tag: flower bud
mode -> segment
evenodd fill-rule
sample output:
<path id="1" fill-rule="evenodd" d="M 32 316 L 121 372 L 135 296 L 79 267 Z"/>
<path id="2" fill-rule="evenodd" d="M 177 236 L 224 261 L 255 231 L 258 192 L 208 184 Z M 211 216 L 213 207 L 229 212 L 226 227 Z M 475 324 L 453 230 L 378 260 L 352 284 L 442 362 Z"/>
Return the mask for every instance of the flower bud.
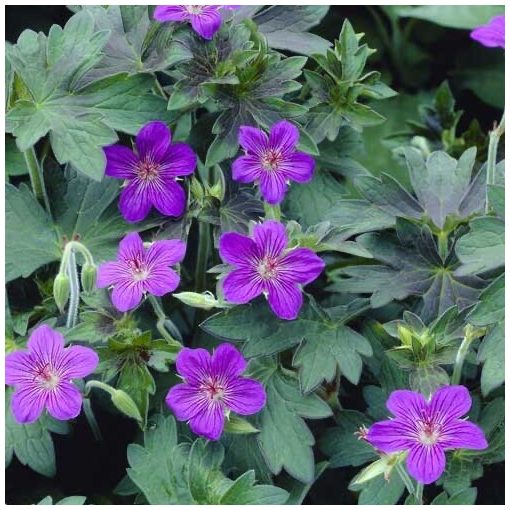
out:
<path id="1" fill-rule="evenodd" d="M 132 398 L 124 391 L 119 389 L 115 389 L 112 393 L 112 401 L 116 408 L 120 411 L 127 416 L 136 420 L 139 422 L 142 422 L 142 418 L 138 408 Z"/>
<path id="2" fill-rule="evenodd" d="M 70 294 L 70 284 L 69 277 L 65 274 L 59 272 L 54 280 L 53 287 L 53 293 L 54 299 L 60 312 L 62 313 L 68 301 Z"/>
<path id="3" fill-rule="evenodd" d="M 200 308 L 206 310 L 210 310 L 216 307 L 221 308 L 222 306 L 210 292 L 205 292 L 201 294 L 193 292 L 183 292 L 179 293 L 173 294 L 173 296 L 185 304 L 192 307 L 196 308 Z"/>
<path id="4" fill-rule="evenodd" d="M 259 429 L 255 428 L 252 424 L 245 419 L 237 416 L 230 415 L 226 421 L 224 431 L 228 433 L 237 434 L 250 434 L 254 433 L 259 432 Z"/>
<path id="5" fill-rule="evenodd" d="M 81 281 L 82 287 L 85 292 L 93 292 L 96 286 L 97 270 L 96 265 L 86 262 L 83 266 L 81 272 Z"/>
<path id="6" fill-rule="evenodd" d="M 200 202 L 204 197 L 204 190 L 200 182 L 194 176 L 191 180 L 190 185 L 190 189 L 192 197 L 196 199 L 196 200 Z"/>
<path id="7" fill-rule="evenodd" d="M 411 347 L 412 346 L 412 342 L 413 334 L 410 329 L 405 326 L 401 324 L 399 324 L 397 328 L 399 337 L 403 345 L 407 347 Z"/>

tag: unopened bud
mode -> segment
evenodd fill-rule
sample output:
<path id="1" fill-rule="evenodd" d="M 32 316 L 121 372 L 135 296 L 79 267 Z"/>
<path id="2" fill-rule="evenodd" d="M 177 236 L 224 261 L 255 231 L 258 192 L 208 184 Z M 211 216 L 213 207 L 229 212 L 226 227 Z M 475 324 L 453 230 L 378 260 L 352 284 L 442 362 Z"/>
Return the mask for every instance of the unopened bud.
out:
<path id="1" fill-rule="evenodd" d="M 53 293 L 54 299 L 60 312 L 63 312 L 68 301 L 70 294 L 70 284 L 69 277 L 65 274 L 59 272 L 54 280 L 53 287 Z"/>
<path id="2" fill-rule="evenodd" d="M 399 337 L 401 341 L 404 346 L 411 347 L 412 345 L 412 339 L 413 335 L 411 331 L 406 327 L 400 324 L 397 326 Z"/>
<path id="3" fill-rule="evenodd" d="M 81 281 L 82 287 L 85 292 L 93 292 L 96 286 L 97 270 L 96 265 L 86 262 L 83 266 L 81 272 Z"/>
<path id="4" fill-rule="evenodd" d="M 250 434 L 254 433 L 259 432 L 259 429 L 255 428 L 252 424 L 245 419 L 240 417 L 231 415 L 228 418 L 225 424 L 225 432 L 235 434 Z"/>
<path id="5" fill-rule="evenodd" d="M 200 182 L 194 176 L 191 180 L 190 184 L 190 188 L 191 194 L 195 199 L 199 201 L 199 202 L 203 200 L 204 196 L 204 190 Z"/>
<path id="6" fill-rule="evenodd" d="M 206 310 L 210 310 L 215 307 L 222 308 L 223 306 L 218 302 L 213 294 L 209 292 L 200 293 L 190 292 L 182 292 L 180 293 L 173 294 L 173 296 L 185 304 L 192 307 Z"/>
<path id="7" fill-rule="evenodd" d="M 120 411 L 127 416 L 136 420 L 139 422 L 142 422 L 142 418 L 138 408 L 133 400 L 124 390 L 117 389 L 112 392 L 112 401 L 116 408 Z"/>

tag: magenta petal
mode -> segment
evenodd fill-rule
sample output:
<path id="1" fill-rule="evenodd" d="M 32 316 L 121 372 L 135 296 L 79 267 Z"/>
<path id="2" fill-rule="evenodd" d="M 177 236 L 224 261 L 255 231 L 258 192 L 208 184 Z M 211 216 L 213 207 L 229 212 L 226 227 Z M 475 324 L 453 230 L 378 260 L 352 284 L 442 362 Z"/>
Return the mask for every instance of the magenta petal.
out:
<path id="1" fill-rule="evenodd" d="M 25 351 L 18 351 L 8 354 L 5 358 L 5 383 L 9 385 L 15 385 L 30 382 L 32 382 L 34 377 L 33 366 L 33 362 L 29 353 Z"/>
<path id="2" fill-rule="evenodd" d="M 430 413 L 434 416 L 436 421 L 444 422 L 446 420 L 454 418 L 459 418 L 467 414 L 471 407 L 472 402 L 470 394 L 466 387 L 459 385 L 454 385 L 452 386 L 444 386 L 440 388 L 435 392 L 430 401 L 429 406 Z"/>
<path id="3" fill-rule="evenodd" d="M 172 411 L 179 421 L 184 421 L 188 420 L 196 414 L 201 405 L 199 389 L 187 384 L 178 384 L 170 388 L 165 400 L 167 405 Z"/>
<path id="4" fill-rule="evenodd" d="M 106 158 L 106 162 L 105 175 L 116 178 L 123 179 L 130 179 L 136 176 L 136 166 L 138 162 L 138 159 L 135 155 L 132 150 L 124 146 L 118 144 L 105 147 L 103 148 Z"/>
<path id="5" fill-rule="evenodd" d="M 246 361 L 239 351 L 231 344 L 227 343 L 223 343 L 215 349 L 211 359 L 211 369 L 212 373 L 228 378 L 236 377 L 245 371 L 247 365 Z"/>
<path id="6" fill-rule="evenodd" d="M 119 202 L 119 208 L 125 220 L 131 223 L 137 222 L 143 220 L 148 215 L 152 205 L 148 195 L 147 188 L 136 179 L 134 179 L 122 190 Z"/>
<path id="7" fill-rule="evenodd" d="M 299 140 L 299 131 L 295 125 L 288 121 L 282 120 L 273 125 L 270 132 L 269 141 L 270 147 L 276 150 L 281 150 L 284 154 L 286 153 L 293 152 Z"/>
<path id="8" fill-rule="evenodd" d="M 261 172 L 259 179 L 259 183 L 261 194 L 266 202 L 272 205 L 279 204 L 284 199 L 288 186 L 286 177 L 284 173 L 280 171 L 267 171 L 265 172 Z"/>
<path id="9" fill-rule="evenodd" d="M 176 5 L 174 6 L 168 6 L 162 5 L 156 7 L 153 15 L 155 20 L 162 22 L 169 21 L 186 21 L 189 17 L 188 13 L 185 6 Z"/>
<path id="10" fill-rule="evenodd" d="M 31 423 L 37 420 L 43 412 L 47 397 L 47 392 L 42 389 L 41 387 L 34 384 L 35 385 L 23 385 L 18 387 L 13 394 L 11 400 L 11 407 L 12 413 L 17 422 L 22 423 Z"/>
<path id="11" fill-rule="evenodd" d="M 273 280 L 268 283 L 268 301 L 270 306 L 273 311 L 279 318 L 287 320 L 293 320 L 297 318 L 303 302 L 302 292 L 295 283 L 290 283 L 284 280 Z"/>
<path id="12" fill-rule="evenodd" d="M 41 325 L 33 331 L 27 344 L 28 349 L 43 363 L 47 363 L 58 357 L 63 352 L 65 341 L 63 335 L 46 325 Z"/>
<path id="13" fill-rule="evenodd" d="M 234 161 L 232 165 L 232 179 L 242 183 L 250 183 L 258 180 L 263 170 L 262 171 L 260 160 L 258 157 L 250 155 L 245 156 L 241 156 Z"/>
<path id="14" fill-rule="evenodd" d="M 272 257 L 279 257 L 288 245 L 288 239 L 285 227 L 282 223 L 274 220 L 267 220 L 262 223 L 254 226 L 253 233 L 253 238 L 260 252 L 268 255 Z"/>
<path id="15" fill-rule="evenodd" d="M 166 266 L 174 265 L 182 261 L 184 258 L 186 250 L 186 244 L 180 240 L 174 239 L 172 240 L 167 240 L 155 241 L 148 249 L 146 255 L 146 260 L 148 265 L 156 264 Z"/>
<path id="16" fill-rule="evenodd" d="M 325 266 L 324 261 L 310 249 L 306 248 L 295 248 L 288 252 L 281 260 L 281 264 L 286 279 L 300 284 L 305 285 L 315 280 L 321 273 Z"/>
<path id="17" fill-rule="evenodd" d="M 178 287 L 180 280 L 179 276 L 173 269 L 166 267 L 158 267 L 151 270 L 149 277 L 144 281 L 145 290 L 149 293 L 156 296 L 162 296 L 173 291 Z"/>
<path id="18" fill-rule="evenodd" d="M 144 258 L 144 251 L 143 242 L 140 236 L 137 232 L 133 232 L 128 234 L 120 241 L 119 245 L 118 254 L 118 258 L 126 261 L 130 261 Z"/>
<path id="19" fill-rule="evenodd" d="M 190 146 L 184 143 L 173 143 L 167 150 L 161 162 L 161 166 L 160 173 L 164 178 L 191 175 L 194 171 L 197 164 L 197 158 Z"/>
<path id="20" fill-rule="evenodd" d="M 483 431 L 476 425 L 470 422 L 457 419 L 455 419 L 450 421 L 443 427 L 440 439 L 440 445 L 444 448 L 452 449 L 459 448 L 463 448 L 477 450 L 482 450 L 488 447 L 488 444 Z"/>
<path id="21" fill-rule="evenodd" d="M 286 157 L 284 161 L 279 166 L 280 171 L 283 172 L 286 177 L 291 180 L 300 183 L 305 183 L 310 182 L 313 176 L 315 161 L 310 155 L 300 152 L 296 152 Z"/>
<path id="22" fill-rule="evenodd" d="M 132 282 L 127 281 L 116 284 L 112 292 L 112 297 L 111 295 L 112 302 L 116 309 L 122 312 L 125 312 L 135 308 L 140 304 L 143 294 L 143 288 L 141 282 Z"/>
<path id="23" fill-rule="evenodd" d="M 46 405 L 50 415 L 59 420 L 68 420 L 76 417 L 80 414 L 82 402 L 82 396 L 79 390 L 72 384 L 66 381 L 60 381 L 56 388 L 48 393 Z"/>
<path id="24" fill-rule="evenodd" d="M 386 406 L 391 413 L 395 416 L 406 420 L 415 421 L 422 419 L 422 415 L 423 411 L 427 406 L 425 399 L 421 393 L 408 390 L 396 390 L 391 393 L 386 403 Z"/>
<path id="25" fill-rule="evenodd" d="M 446 462 L 444 451 L 439 445 L 425 445 L 417 444 L 410 449 L 407 459 L 407 466 L 409 474 L 418 481 L 424 484 L 429 484 L 438 480 L 444 471 Z"/>
<path id="26" fill-rule="evenodd" d="M 392 453 L 407 450 L 415 443 L 408 436 L 412 435 L 412 430 L 404 423 L 397 420 L 386 420 L 384 421 L 376 422 L 369 428 L 366 439 L 373 447 L 385 453 Z"/>
<path id="27" fill-rule="evenodd" d="M 266 394 L 264 388 L 260 382 L 251 379 L 239 377 L 233 380 L 229 385 L 224 397 L 225 404 L 234 412 L 240 415 L 249 415 L 257 413 L 264 407 L 266 400 Z"/>
<path id="28" fill-rule="evenodd" d="M 247 303 L 262 293 L 263 289 L 262 283 L 258 277 L 256 272 L 250 269 L 241 268 L 230 272 L 226 276 L 222 281 L 222 285 L 224 296 L 228 302 L 239 304 L 243 304 Z"/>
<path id="29" fill-rule="evenodd" d="M 66 380 L 85 377 L 93 373 L 99 363 L 99 359 L 97 353 L 93 349 L 82 346 L 77 345 L 66 348 L 61 356 L 59 364 L 62 370 L 61 374 Z"/>
<path id="30" fill-rule="evenodd" d="M 249 126 L 241 126 L 239 130 L 239 142 L 243 149 L 251 153 L 256 155 L 260 155 L 267 150 L 268 146 L 268 138 L 265 132 L 257 128 Z"/>
<path id="31" fill-rule="evenodd" d="M 505 48 L 505 15 L 501 15 L 493 18 L 485 25 L 478 27 L 471 32 L 470 37 L 486 47 L 498 47 Z"/>
<path id="32" fill-rule="evenodd" d="M 222 261 L 229 264 L 238 265 L 249 264 L 251 258 L 256 257 L 257 253 L 257 247 L 254 241 L 248 237 L 235 232 L 229 232 L 221 235 L 219 242 L 219 253 Z"/>
<path id="33" fill-rule="evenodd" d="M 220 27 L 222 22 L 222 19 L 216 7 L 209 8 L 205 6 L 200 14 L 190 14 L 190 19 L 193 30 L 206 40 L 211 40 Z"/>
<path id="34" fill-rule="evenodd" d="M 198 349 L 182 348 L 176 359 L 176 367 L 178 374 L 185 378 L 188 383 L 195 384 L 200 384 L 203 378 L 209 374 L 211 357 L 208 351 L 199 347 Z"/>
<path id="35" fill-rule="evenodd" d="M 181 185 L 180 185 L 173 181 L 161 182 L 157 188 L 151 189 L 150 195 L 150 199 L 156 209 L 162 214 L 166 216 L 178 217 L 184 212 L 186 201 L 186 196 L 184 190 Z"/>
<path id="36" fill-rule="evenodd" d="M 192 418 L 190 420 L 189 424 L 192 431 L 196 434 L 204 437 L 210 440 L 218 440 L 222 434 L 224 426 L 224 408 L 222 403 L 217 400 L 212 400 L 202 406 L 202 409 Z"/>
<path id="37" fill-rule="evenodd" d="M 154 121 L 146 124 L 140 129 L 136 137 L 136 146 L 140 159 L 148 161 L 158 162 L 164 157 L 171 142 L 171 134 L 170 130 L 166 124 L 160 121 Z"/>
<path id="38" fill-rule="evenodd" d="M 99 288 L 104 288 L 112 285 L 120 280 L 126 278 L 127 269 L 125 264 L 113 261 L 103 263 L 98 266 L 97 273 L 96 286 Z"/>

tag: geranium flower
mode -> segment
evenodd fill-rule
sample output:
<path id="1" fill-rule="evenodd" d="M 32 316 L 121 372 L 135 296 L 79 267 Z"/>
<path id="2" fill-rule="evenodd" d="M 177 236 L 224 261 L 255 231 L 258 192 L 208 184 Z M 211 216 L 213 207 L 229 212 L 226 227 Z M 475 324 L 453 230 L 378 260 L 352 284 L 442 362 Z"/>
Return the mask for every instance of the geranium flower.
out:
<path id="1" fill-rule="evenodd" d="M 32 332 L 27 345 L 28 351 L 16 351 L 6 356 L 5 363 L 5 383 L 15 387 L 11 402 L 12 413 L 18 423 L 31 423 L 37 420 L 45 408 L 55 418 L 61 420 L 69 420 L 79 415 L 81 409 L 82 399 L 81 393 L 72 383 L 72 379 L 82 378 L 92 373 L 98 364 L 98 356 L 94 350 L 81 346 L 73 346 L 64 348 L 64 336 L 46 325 L 41 325 Z"/>
<path id="2" fill-rule="evenodd" d="M 222 22 L 222 18 L 220 13 L 220 9 L 225 8 L 233 9 L 239 6 L 205 5 L 173 5 L 171 6 L 157 6 L 154 12 L 154 19 L 161 22 L 171 21 L 178 22 L 190 22 L 192 27 L 195 32 L 205 39 L 211 40 L 215 34 L 220 29 Z"/>
<path id="3" fill-rule="evenodd" d="M 486 25 L 475 28 L 470 34 L 471 38 L 477 41 L 487 47 L 496 47 L 505 48 L 505 15 L 494 16 Z"/>
<path id="4" fill-rule="evenodd" d="M 100 288 L 113 286 L 112 297 L 112 303 L 119 311 L 123 312 L 136 308 L 142 299 L 144 293 L 149 293 L 156 296 L 162 296 L 175 290 L 179 284 L 180 278 L 176 272 L 168 266 L 178 264 L 184 258 L 186 247 L 185 243 L 179 240 L 163 240 L 152 243 L 148 250 L 144 248 L 142 240 L 137 232 L 133 232 L 123 238 L 119 245 L 117 261 L 106 262 L 99 265 L 96 285 Z"/>
<path id="5" fill-rule="evenodd" d="M 319 276 L 325 265 L 321 258 L 308 248 L 299 248 L 287 249 L 288 239 L 284 225 L 277 221 L 269 220 L 254 227 L 252 238 L 233 232 L 222 234 L 219 243 L 219 253 L 223 261 L 234 266 L 233 270 L 227 274 L 222 283 L 225 298 L 232 303 L 243 304 L 248 302 L 263 293 L 267 296 L 270 307 L 277 316 L 283 319 L 291 320 L 297 317 L 303 301 L 301 286 L 310 283 Z"/>
<path id="6" fill-rule="evenodd" d="M 426 484 L 436 481 L 445 469 L 445 450 L 464 448 L 478 450 L 486 449 L 488 445 L 483 432 L 478 426 L 462 418 L 471 408 L 471 397 L 465 386 L 445 386 L 438 389 L 428 401 L 419 393 L 407 390 L 396 390 L 390 395 L 386 406 L 395 418 L 375 423 L 369 429 L 365 439 L 376 448 L 385 453 L 408 451 L 407 466 L 410 475 L 420 482 Z"/>
<path id="7" fill-rule="evenodd" d="M 166 396 L 166 402 L 179 421 L 189 421 L 190 428 L 196 434 L 211 440 L 218 440 L 223 432 L 225 416 L 230 410 L 240 415 L 250 415 L 258 412 L 264 407 L 266 399 L 265 391 L 261 383 L 255 380 L 247 378 L 241 376 L 247 365 L 246 361 L 236 348 L 230 344 L 224 343 L 215 349 L 212 356 L 204 349 L 195 349 L 185 348 L 180 351 L 176 360 L 176 368 L 179 375 L 184 379 L 184 383 L 172 387 Z"/>
<path id="8" fill-rule="evenodd" d="M 118 144 L 105 147 L 106 163 L 105 174 L 111 177 L 126 180 L 126 185 L 121 194 L 119 205 L 122 216 L 129 222 L 137 222 L 143 220 L 148 214 L 153 206 L 162 214 L 168 216 L 180 216 L 184 211 L 186 200 L 184 189 L 176 181 L 178 176 L 184 176 L 193 173 L 196 166 L 196 156 L 190 147 L 183 143 L 171 143 L 171 133 L 169 129 L 163 122 L 156 121 L 147 123 L 141 128 L 136 137 L 136 153 L 124 146 Z"/>
<path id="9" fill-rule="evenodd" d="M 239 143 L 245 151 L 245 155 L 238 158 L 233 162 L 232 171 L 232 176 L 234 180 L 244 183 L 258 182 L 263 199 L 270 204 L 277 204 L 282 201 L 286 193 L 289 181 L 304 183 L 308 182 L 312 179 L 315 163 L 314 159 L 308 154 L 296 151 L 296 146 L 299 140 L 299 131 L 293 124 L 287 121 L 280 121 L 272 126 L 269 137 L 263 130 L 248 126 L 241 126 L 239 133 Z"/>

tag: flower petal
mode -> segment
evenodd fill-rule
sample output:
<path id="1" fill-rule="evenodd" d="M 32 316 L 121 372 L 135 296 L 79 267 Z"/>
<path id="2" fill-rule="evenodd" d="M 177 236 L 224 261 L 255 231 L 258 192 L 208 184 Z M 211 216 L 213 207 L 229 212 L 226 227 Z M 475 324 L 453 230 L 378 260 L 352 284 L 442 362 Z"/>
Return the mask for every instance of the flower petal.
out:
<path id="1" fill-rule="evenodd" d="M 97 353 L 93 349 L 78 345 L 65 348 L 59 364 L 62 371 L 60 375 L 66 379 L 66 380 L 85 377 L 93 373 L 99 363 L 99 359 Z"/>
<path id="2" fill-rule="evenodd" d="M 177 384 L 170 389 L 166 397 L 165 402 L 179 421 L 184 421 L 188 420 L 194 416 L 200 408 L 201 404 L 198 388 L 187 384 Z"/>
<path id="3" fill-rule="evenodd" d="M 126 278 L 127 274 L 127 269 L 125 264 L 114 261 L 102 263 L 98 266 L 96 284 L 97 288 L 103 288 L 108 287 Z"/>
<path id="4" fill-rule="evenodd" d="M 5 357 L 5 383 L 9 385 L 15 385 L 33 381 L 34 375 L 34 364 L 30 353 L 23 351 L 16 351 L 9 354 Z"/>
<path id="5" fill-rule="evenodd" d="M 41 325 L 33 331 L 27 344 L 28 349 L 32 352 L 34 357 L 36 357 L 38 361 L 44 364 L 54 361 L 59 358 L 64 348 L 65 341 L 63 335 L 46 325 Z"/>
<path id="6" fill-rule="evenodd" d="M 117 144 L 115 145 L 111 145 L 103 148 L 106 158 L 105 175 L 115 178 L 124 179 L 130 179 L 136 176 L 136 172 L 135 169 L 138 162 L 138 159 L 131 149 L 121 145 Z"/>
<path id="7" fill-rule="evenodd" d="M 293 320 L 297 318 L 303 302 L 302 290 L 294 283 L 290 283 L 284 280 L 272 280 L 267 284 L 268 296 L 268 301 L 270 306 L 273 311 L 279 318 L 287 320 Z"/>
<path id="8" fill-rule="evenodd" d="M 425 399 L 421 393 L 408 390 L 396 390 L 391 393 L 386 403 L 387 409 L 396 417 L 415 422 L 419 419 L 422 419 L 422 415 L 427 406 Z"/>
<path id="9" fill-rule="evenodd" d="M 145 290 L 151 294 L 157 296 L 162 296 L 173 291 L 178 287 L 180 280 L 179 275 L 172 269 L 168 267 L 157 267 L 152 269 L 148 278 L 144 282 Z"/>
<path id="10" fill-rule="evenodd" d="M 195 171 L 197 164 L 197 157 L 196 155 L 190 146 L 184 143 L 174 143 L 169 147 L 164 156 L 161 163 L 160 173 L 164 178 L 190 175 Z"/>
<path id="11" fill-rule="evenodd" d="M 171 240 L 165 240 L 155 241 L 148 249 L 146 253 L 146 261 L 149 266 L 153 264 L 164 266 L 174 265 L 182 261 L 184 258 L 186 250 L 186 243 L 177 239 L 173 239 Z"/>
<path id="12" fill-rule="evenodd" d="M 193 384 L 199 384 L 205 378 L 209 376 L 210 372 L 210 366 L 211 356 L 207 350 L 200 348 L 195 349 L 183 348 L 179 353 L 176 359 L 176 368 L 179 375 L 185 378 L 186 382 Z"/>
<path id="13" fill-rule="evenodd" d="M 443 386 L 436 391 L 429 402 L 429 410 L 435 421 L 444 422 L 448 420 L 461 417 L 468 413 L 472 403 L 470 394 L 466 387 L 459 385 Z"/>
<path id="14" fill-rule="evenodd" d="M 184 6 L 177 5 L 171 6 L 162 5 L 156 7 L 154 11 L 154 19 L 161 22 L 170 21 L 186 21 L 189 17 L 188 13 Z"/>
<path id="15" fill-rule="evenodd" d="M 251 155 L 241 156 L 234 161 L 232 165 L 232 179 L 242 183 L 249 183 L 254 182 L 259 179 L 263 170 L 259 158 Z"/>
<path id="16" fill-rule="evenodd" d="M 471 38 L 487 47 L 498 47 L 505 48 L 505 16 L 503 15 L 493 17 L 486 25 L 475 28 L 470 34 Z"/>
<path id="17" fill-rule="evenodd" d="M 223 262 L 235 265 L 245 265 L 250 263 L 251 259 L 257 256 L 257 247 L 254 241 L 247 236 L 234 232 L 227 232 L 220 237 L 219 244 L 219 253 Z"/>
<path id="18" fill-rule="evenodd" d="M 280 150 L 285 154 L 294 151 L 299 139 L 299 130 L 295 125 L 288 121 L 282 120 L 272 126 L 269 137 L 269 144 L 272 149 Z"/>
<path id="19" fill-rule="evenodd" d="M 250 269 L 242 268 L 231 271 L 222 281 L 222 287 L 224 295 L 227 301 L 237 304 L 243 304 L 247 303 L 262 293 L 263 289 L 262 283 L 255 272 Z"/>
<path id="20" fill-rule="evenodd" d="M 158 121 L 153 121 L 145 124 L 139 131 L 136 136 L 136 145 L 139 156 L 141 160 L 150 161 L 158 163 L 163 159 L 168 149 L 171 142 L 171 133 L 169 128 L 164 122 Z"/>
<path id="21" fill-rule="evenodd" d="M 418 481 L 424 484 L 429 484 L 434 482 L 439 479 L 445 468 L 446 461 L 443 449 L 438 445 L 425 445 L 417 444 L 410 449 L 407 459 L 407 466 L 409 474 Z"/>
<path id="22" fill-rule="evenodd" d="M 279 204 L 284 199 L 288 186 L 287 180 L 285 174 L 279 171 L 267 171 L 265 172 L 261 172 L 259 179 L 259 185 L 261 194 L 265 201 L 272 205 Z"/>
<path id="23" fill-rule="evenodd" d="M 281 266 L 286 278 L 290 281 L 305 285 L 315 280 L 321 273 L 325 266 L 324 261 L 310 249 L 306 248 L 296 248 L 288 252 L 281 260 Z"/>
<path id="24" fill-rule="evenodd" d="M 122 215 L 126 221 L 133 223 L 141 221 L 149 214 L 152 205 L 147 191 L 147 187 L 143 186 L 137 179 L 133 179 L 129 183 L 121 192 L 119 203 L 119 208 Z"/>
<path id="25" fill-rule="evenodd" d="M 204 437 L 210 440 L 218 440 L 222 434 L 224 426 L 224 408 L 222 403 L 218 400 L 212 400 L 203 405 L 201 410 L 192 418 L 190 420 L 189 424 L 192 431 L 196 434 Z"/>
<path id="26" fill-rule="evenodd" d="M 33 423 L 40 417 L 46 404 L 47 394 L 41 387 L 35 384 L 20 385 L 12 395 L 11 402 L 11 409 L 14 417 L 18 423 Z"/>
<path id="27" fill-rule="evenodd" d="M 140 304 L 143 294 L 143 288 L 141 282 L 131 282 L 127 281 L 125 282 L 121 282 L 115 285 L 111 296 L 112 302 L 116 309 L 122 312 L 125 312 L 135 308 Z"/>
<path id="28" fill-rule="evenodd" d="M 482 450 L 488 447 L 488 444 L 483 431 L 480 427 L 468 421 L 456 419 L 450 421 L 443 427 L 440 439 L 440 445 L 444 448 L 463 448 L 477 450 Z"/>
<path id="29" fill-rule="evenodd" d="M 279 257 L 288 245 L 288 239 L 285 227 L 282 223 L 274 220 L 267 220 L 262 223 L 255 225 L 253 232 L 253 238 L 260 252 L 273 257 Z"/>
<path id="30" fill-rule="evenodd" d="M 137 232 L 131 232 L 124 237 L 119 243 L 118 256 L 119 260 L 127 261 L 131 261 L 135 259 L 143 259 L 145 251 L 143 246 L 143 242 L 140 236 Z"/>
<path id="31" fill-rule="evenodd" d="M 205 39 L 211 40 L 220 27 L 222 22 L 222 19 L 216 7 L 210 8 L 204 7 L 200 13 L 201 14 L 191 14 L 190 19 L 193 30 Z"/>
<path id="32" fill-rule="evenodd" d="M 260 382 L 251 379 L 238 377 L 230 383 L 223 399 L 225 403 L 231 410 L 240 415 L 250 415 L 259 412 L 264 406 L 266 402 L 266 394 L 263 386 Z"/>
<path id="33" fill-rule="evenodd" d="M 247 362 L 237 348 L 231 344 L 227 343 L 223 343 L 214 350 L 211 360 L 211 370 L 214 375 L 227 378 L 236 377 L 243 373 L 246 370 Z"/>
<path id="34" fill-rule="evenodd" d="M 183 187 L 172 180 L 167 181 L 160 181 L 157 187 L 155 186 L 151 187 L 149 195 L 151 201 L 156 209 L 162 214 L 166 216 L 178 217 L 184 212 L 186 201 L 186 197 Z"/>
<path id="35" fill-rule="evenodd" d="M 242 148 L 246 151 L 255 155 L 260 155 L 267 150 L 268 146 L 268 137 L 264 131 L 254 127 L 250 126 L 241 126 L 239 130 L 239 142 Z"/>
<path id="36" fill-rule="evenodd" d="M 407 450 L 416 443 L 409 438 L 412 432 L 406 423 L 398 420 L 383 420 L 375 423 L 369 428 L 366 439 L 375 448 L 385 453 L 392 453 Z"/>
<path id="37" fill-rule="evenodd" d="M 59 420 L 68 420 L 76 417 L 80 414 L 82 402 L 82 395 L 76 386 L 66 381 L 60 381 L 56 388 L 48 393 L 46 405 L 50 415 Z"/>
<path id="38" fill-rule="evenodd" d="M 310 182 L 313 176 L 315 161 L 312 156 L 301 152 L 295 152 L 285 158 L 279 166 L 280 171 L 284 173 L 285 177 L 293 181 L 300 183 L 305 183 Z"/>

